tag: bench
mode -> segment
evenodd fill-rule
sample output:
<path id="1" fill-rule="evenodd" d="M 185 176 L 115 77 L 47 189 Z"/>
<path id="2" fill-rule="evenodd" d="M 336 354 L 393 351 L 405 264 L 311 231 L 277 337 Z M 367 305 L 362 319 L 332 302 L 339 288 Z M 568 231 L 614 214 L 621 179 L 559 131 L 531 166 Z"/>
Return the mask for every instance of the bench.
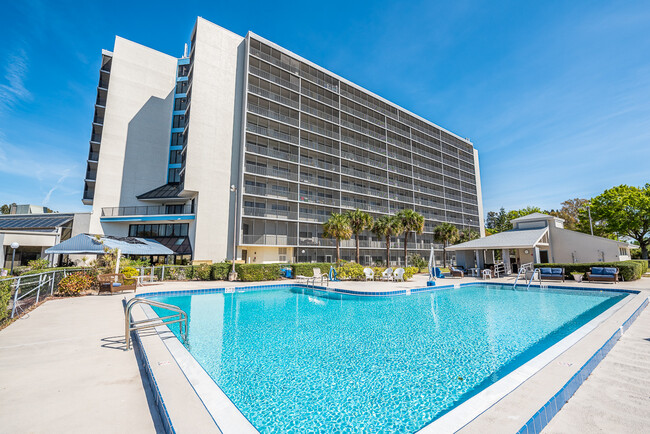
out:
<path id="1" fill-rule="evenodd" d="M 591 271 L 586 274 L 588 281 L 608 282 L 617 283 L 619 273 L 619 269 L 614 267 L 591 267 Z"/>
<path id="2" fill-rule="evenodd" d="M 541 280 L 545 280 L 564 281 L 565 279 L 564 272 L 564 268 L 552 268 L 544 267 L 539 269 L 540 277 Z"/>

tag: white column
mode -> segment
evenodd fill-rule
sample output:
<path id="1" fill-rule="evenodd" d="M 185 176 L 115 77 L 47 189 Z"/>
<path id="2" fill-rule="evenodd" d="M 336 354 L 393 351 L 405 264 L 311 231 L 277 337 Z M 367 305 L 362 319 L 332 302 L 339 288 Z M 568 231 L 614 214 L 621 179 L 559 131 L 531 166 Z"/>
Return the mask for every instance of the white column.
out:
<path id="1" fill-rule="evenodd" d="M 509 253 L 509 249 L 502 249 L 502 258 L 504 263 L 505 273 L 507 275 L 511 274 L 512 271 L 511 268 Z"/>
<path id="2" fill-rule="evenodd" d="M 540 251 L 538 247 L 536 245 L 534 248 L 534 262 L 535 264 L 540 263 Z"/>

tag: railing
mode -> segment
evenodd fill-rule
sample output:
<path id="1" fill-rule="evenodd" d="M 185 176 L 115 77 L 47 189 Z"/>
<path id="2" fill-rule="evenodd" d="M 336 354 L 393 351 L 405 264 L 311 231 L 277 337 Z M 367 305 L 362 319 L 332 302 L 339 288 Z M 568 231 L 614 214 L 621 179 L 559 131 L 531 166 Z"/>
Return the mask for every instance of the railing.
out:
<path id="1" fill-rule="evenodd" d="M 246 216 L 259 217 L 283 219 L 297 220 L 297 212 L 293 211 L 279 210 L 274 210 L 269 208 L 247 207 L 243 207 L 243 215 Z"/>
<path id="2" fill-rule="evenodd" d="M 164 206 L 138 206 L 116 207 L 106 207 L 102 208 L 102 217 L 128 216 L 141 215 L 167 215 L 190 214 L 194 213 L 193 207 L 190 205 L 171 205 L 167 206 L 163 205 Z"/>
<path id="3" fill-rule="evenodd" d="M 96 180 L 97 175 L 97 171 L 96 170 L 94 171 L 87 171 L 85 175 L 85 179 L 90 180 Z"/>
<path id="4" fill-rule="evenodd" d="M 298 181 L 298 174 L 294 172 L 279 170 L 262 166 L 258 166 L 249 164 L 245 164 L 245 171 L 248 173 L 254 174 L 285 179 L 293 181 Z"/>
<path id="5" fill-rule="evenodd" d="M 275 93 L 249 83 L 249 91 L 254 94 L 261 96 L 270 100 L 290 106 L 297 109 L 299 108 L 299 102 L 286 97 Z"/>
<path id="6" fill-rule="evenodd" d="M 294 136 L 277 130 L 262 126 L 249 123 L 247 125 L 247 131 L 253 132 L 253 133 L 275 138 L 289 143 L 298 144 L 299 140 L 298 136 Z"/>
<path id="7" fill-rule="evenodd" d="M 339 138 L 339 133 L 335 130 L 331 130 L 320 127 L 305 120 L 303 120 L 300 125 L 302 129 L 306 129 L 306 130 L 332 138 L 337 139 Z"/>
<path id="8" fill-rule="evenodd" d="M 259 196 L 280 198 L 290 200 L 298 200 L 298 193 L 296 192 L 280 190 L 271 188 L 266 188 L 256 187 L 245 185 L 244 188 L 244 194 L 259 195 Z"/>
<path id="9" fill-rule="evenodd" d="M 317 142 L 301 138 L 300 142 L 301 146 L 326 153 L 338 156 L 339 154 L 339 149 L 329 146 L 321 144 Z"/>
<path id="10" fill-rule="evenodd" d="M 41 273 L 24 275 L 0 279 L 0 285 L 9 285 L 11 297 L 11 311 L 10 318 L 14 318 L 19 311 L 24 311 L 31 306 L 36 304 L 46 296 L 51 296 L 58 291 L 58 286 L 60 281 L 69 274 L 73 272 L 84 271 L 82 268 L 70 268 L 70 269 L 47 271 Z"/>
<path id="11" fill-rule="evenodd" d="M 518 274 L 513 286 L 513 289 L 516 288 L 518 281 L 522 276 L 525 278 L 526 273 L 528 269 L 533 267 L 533 263 L 531 262 L 529 263 L 525 263 L 521 265 L 518 271 Z"/>
<path id="12" fill-rule="evenodd" d="M 341 141 L 366 150 L 385 156 L 386 152 L 385 146 L 380 148 L 372 145 L 371 143 L 362 141 L 347 135 L 342 134 Z M 377 142 L 381 145 L 384 143 Z"/>
<path id="13" fill-rule="evenodd" d="M 282 245 L 293 246 L 297 245 L 297 237 L 295 237 L 284 235 L 270 235 L 266 234 L 258 235 L 252 235 L 243 235 L 242 240 L 244 245 Z"/>
<path id="14" fill-rule="evenodd" d="M 301 156 L 300 163 L 304 165 L 329 171 L 335 172 L 339 172 L 340 169 L 338 164 L 335 164 L 318 160 L 318 159 Z"/>
<path id="15" fill-rule="evenodd" d="M 378 176 L 367 172 L 362 171 L 352 168 L 341 167 L 341 173 L 344 174 L 378 182 L 383 184 L 387 183 L 387 177 L 382 176 Z"/>
<path id="16" fill-rule="evenodd" d="M 359 133 L 367 135 L 380 140 L 386 140 L 385 134 L 381 134 L 375 131 L 342 118 L 341 121 L 341 125 L 345 127 L 355 131 Z"/>
<path id="17" fill-rule="evenodd" d="M 248 111 L 259 115 L 292 125 L 297 127 L 299 123 L 298 119 L 289 116 L 284 114 L 249 103 L 248 106 Z"/>
<path id="18" fill-rule="evenodd" d="M 131 346 L 130 343 L 130 332 L 138 330 L 154 328 L 158 326 L 179 323 L 180 325 L 180 331 L 183 341 L 187 344 L 188 334 L 188 317 L 185 311 L 176 306 L 144 298 L 132 298 L 125 306 L 125 338 L 126 346 L 125 350 L 129 350 Z M 159 316 L 137 321 L 133 321 L 131 317 L 131 309 L 137 304 L 144 304 L 165 309 L 174 312 L 174 314 L 161 317 Z"/>
<path id="19" fill-rule="evenodd" d="M 90 151 L 89 153 L 88 160 L 91 161 L 98 161 L 99 153 L 100 152 L 96 152 Z"/>
<path id="20" fill-rule="evenodd" d="M 300 237 L 299 242 L 301 246 L 327 247 L 331 247 L 335 246 L 335 239 L 328 239 L 320 237 Z"/>
<path id="21" fill-rule="evenodd" d="M 270 81 L 288 88 L 298 91 L 300 90 L 300 86 L 287 80 L 270 73 L 262 70 L 254 66 L 250 66 L 250 70 L 253 74 Z"/>
<path id="22" fill-rule="evenodd" d="M 331 99 L 326 96 L 319 93 L 303 87 L 301 91 L 302 94 L 326 104 L 336 108 L 339 106 L 338 101 Z"/>
<path id="23" fill-rule="evenodd" d="M 340 200 L 336 198 L 333 198 L 315 195 L 300 195 L 298 199 L 302 202 L 313 204 L 317 204 L 335 206 L 340 206 Z"/>
<path id="24" fill-rule="evenodd" d="M 252 144 L 247 142 L 246 147 L 246 151 L 257 154 L 294 162 L 298 162 L 298 154 L 293 154 L 287 151 L 284 151 L 272 148 L 264 147 Z"/>
<path id="25" fill-rule="evenodd" d="M 339 122 L 339 117 L 322 111 L 316 108 L 310 106 L 304 103 L 304 98 L 301 110 L 310 114 L 329 121 L 335 123 Z"/>
<path id="26" fill-rule="evenodd" d="M 302 209 L 300 211 L 299 219 L 302 220 L 307 221 L 320 222 L 321 223 L 326 221 L 330 218 L 331 214 L 319 214 L 312 212 L 304 211 L 306 210 Z"/>

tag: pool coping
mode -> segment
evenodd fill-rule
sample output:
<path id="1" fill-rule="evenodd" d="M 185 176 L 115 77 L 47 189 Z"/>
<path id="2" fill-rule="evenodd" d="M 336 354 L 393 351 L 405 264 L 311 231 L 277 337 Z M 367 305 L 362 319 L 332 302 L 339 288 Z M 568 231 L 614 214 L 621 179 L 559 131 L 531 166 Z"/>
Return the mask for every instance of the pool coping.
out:
<path id="1" fill-rule="evenodd" d="M 634 297 L 626 297 L 595 318 L 512 372 L 417 431 L 421 433 L 436 432 L 455 432 L 466 426 L 517 388 L 574 345 L 634 299 Z M 214 422 L 217 429 L 224 433 L 233 432 L 259 432 L 223 391 L 165 324 L 155 328 L 156 332 Z M 355 291 L 341 288 L 292 283 L 249 286 L 230 288 L 216 288 L 150 292 L 134 295 L 139 298 L 219 293 L 230 293 L 296 287 L 346 295 L 372 297 L 410 295 L 414 293 L 452 289 L 479 284 L 512 287 L 512 284 L 497 282 L 471 282 L 437 286 L 432 286 L 376 292 Z M 538 284 L 529 286 L 536 289 L 559 289 L 575 291 L 602 292 L 612 292 L 632 294 L 640 294 L 639 290 L 596 287 L 581 287 L 557 285 Z M 158 404 L 164 410 L 170 432 L 175 432 L 152 370 L 148 369 L 148 373 L 159 397 Z M 148 319 L 157 316 L 151 307 L 142 305 L 142 311 Z M 544 407 L 531 418 L 529 422 L 539 417 Z M 146 362 L 146 349 L 142 346 L 141 351 Z M 526 432 L 527 425 L 523 425 L 521 432 Z M 635 319 L 631 317 L 624 323 L 630 323 Z M 142 343 L 137 338 L 138 346 Z M 499 388 L 499 393 L 493 394 Z M 640 306 L 636 312 L 640 312 Z"/>

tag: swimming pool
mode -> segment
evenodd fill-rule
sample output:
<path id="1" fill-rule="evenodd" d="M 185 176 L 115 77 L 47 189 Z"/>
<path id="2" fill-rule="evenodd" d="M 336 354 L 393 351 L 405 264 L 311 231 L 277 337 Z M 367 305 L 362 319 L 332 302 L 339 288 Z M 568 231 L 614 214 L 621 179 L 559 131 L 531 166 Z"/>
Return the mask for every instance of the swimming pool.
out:
<path id="1" fill-rule="evenodd" d="M 477 284 L 458 288 L 391 297 L 361 297 L 295 287 L 238 292 L 164 296 L 156 296 L 157 300 L 179 306 L 190 315 L 188 350 L 215 382 L 260 432 L 366 431 L 416 431 L 530 360 L 621 300 L 627 294 L 568 290 L 515 290 L 507 286 Z"/>

